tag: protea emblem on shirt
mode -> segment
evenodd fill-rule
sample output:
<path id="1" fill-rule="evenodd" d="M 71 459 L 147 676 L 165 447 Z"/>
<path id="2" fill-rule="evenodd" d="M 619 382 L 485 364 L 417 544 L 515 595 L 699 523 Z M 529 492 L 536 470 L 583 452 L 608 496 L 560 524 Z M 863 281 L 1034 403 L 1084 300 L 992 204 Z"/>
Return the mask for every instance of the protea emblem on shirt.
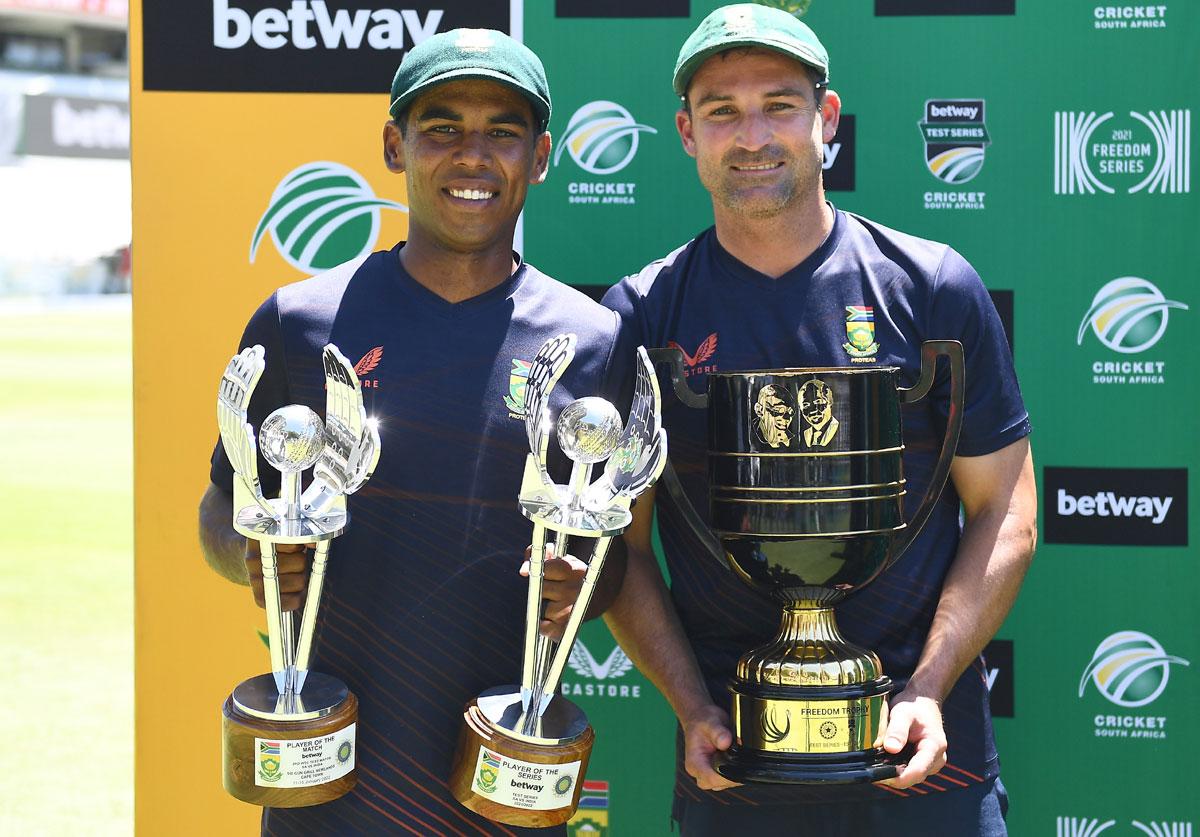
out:
<path id="1" fill-rule="evenodd" d="M 249 261 L 253 263 L 262 240 L 268 232 L 278 252 L 291 266 L 309 275 L 316 274 L 368 254 L 374 249 L 379 232 L 381 208 L 408 211 L 403 204 L 375 196 L 365 178 L 351 168 L 337 162 L 312 162 L 298 167 L 284 176 L 276 187 L 254 232 L 250 246 Z"/>
<path id="2" fill-rule="evenodd" d="M 842 346 L 852 358 L 872 358 L 879 349 L 879 345 L 875 340 L 873 307 L 867 306 L 846 306 L 846 328 L 847 342 Z"/>
<path id="3" fill-rule="evenodd" d="M 508 394 L 504 396 L 503 400 L 513 418 L 523 419 L 525 415 L 525 403 L 526 389 L 531 363 L 522 359 L 512 358 Z"/>

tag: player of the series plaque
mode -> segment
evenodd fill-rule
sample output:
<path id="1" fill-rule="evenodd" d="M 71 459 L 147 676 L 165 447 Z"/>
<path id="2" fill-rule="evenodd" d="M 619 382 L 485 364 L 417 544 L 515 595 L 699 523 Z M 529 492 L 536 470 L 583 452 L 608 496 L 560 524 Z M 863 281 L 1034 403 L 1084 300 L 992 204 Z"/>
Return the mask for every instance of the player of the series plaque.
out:
<path id="1" fill-rule="evenodd" d="M 357 699 L 340 680 L 309 669 L 318 610 L 331 542 L 345 530 L 349 517 L 345 500 L 369 479 L 381 454 L 378 429 L 365 413 L 359 380 L 347 359 L 331 343 L 322 353 L 326 390 L 326 414 L 324 422 L 306 405 L 283 405 L 264 420 L 256 436 L 247 416 L 249 402 L 266 363 L 262 346 L 249 347 L 231 360 L 223 375 L 216 403 L 223 448 L 234 471 L 233 528 L 260 547 L 272 672 L 239 683 L 223 705 L 223 774 L 225 790 L 242 801 L 270 807 L 297 807 L 323 803 L 342 796 L 355 785 Z M 292 614 L 281 609 L 276 551 L 278 544 L 315 544 L 298 632 Z M 265 498 L 258 478 L 258 450 L 282 474 L 280 497 Z M 302 473 L 312 467 L 309 485 L 302 490 Z"/>

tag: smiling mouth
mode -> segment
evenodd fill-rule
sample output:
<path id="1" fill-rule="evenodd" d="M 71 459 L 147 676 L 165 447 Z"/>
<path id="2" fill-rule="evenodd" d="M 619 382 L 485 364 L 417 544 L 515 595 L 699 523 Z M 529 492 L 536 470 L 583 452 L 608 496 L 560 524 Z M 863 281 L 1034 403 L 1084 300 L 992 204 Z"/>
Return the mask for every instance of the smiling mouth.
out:
<path id="1" fill-rule="evenodd" d="M 769 171 L 783 166 L 783 162 L 768 163 L 749 165 L 733 165 L 732 168 L 737 171 Z"/>
<path id="2" fill-rule="evenodd" d="M 448 189 L 447 192 L 452 196 L 461 199 L 476 201 L 481 201 L 488 200 L 497 196 L 499 192 L 495 192 L 473 189 Z"/>

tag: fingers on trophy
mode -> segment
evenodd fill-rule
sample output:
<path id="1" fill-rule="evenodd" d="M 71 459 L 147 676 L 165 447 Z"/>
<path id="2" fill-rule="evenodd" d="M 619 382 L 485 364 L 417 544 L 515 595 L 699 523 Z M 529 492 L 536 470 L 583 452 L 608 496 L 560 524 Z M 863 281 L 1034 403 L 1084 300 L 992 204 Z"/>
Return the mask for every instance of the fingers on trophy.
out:
<path id="1" fill-rule="evenodd" d="M 326 390 L 326 421 L 305 405 L 280 406 L 262 422 L 257 438 L 247 416 L 250 399 L 266 365 L 264 349 L 256 344 L 232 358 L 222 377 L 217 400 L 217 415 L 223 447 L 234 472 L 233 528 L 239 533 L 259 543 L 272 671 L 241 682 L 224 703 L 223 712 L 224 787 L 233 796 L 249 803 L 274 807 L 297 807 L 322 803 L 342 796 L 356 784 L 355 753 L 357 699 L 340 680 L 309 669 L 317 617 L 331 542 L 346 529 L 349 517 L 345 498 L 369 480 L 380 455 L 379 429 L 365 414 L 359 381 L 350 363 L 332 343 L 322 351 Z M 279 544 L 315 544 L 298 632 L 292 614 L 281 607 L 276 548 Z M 265 460 L 282 474 L 279 498 L 265 498 L 258 475 L 259 447 Z M 302 473 L 311 468 L 313 477 L 302 492 Z"/>
<path id="2" fill-rule="evenodd" d="M 530 449 L 519 496 L 519 509 L 533 523 L 521 683 L 486 690 L 467 705 L 449 784 L 456 798 L 466 807 L 494 821 L 516 826 L 541 827 L 563 823 L 574 814 L 595 735 L 583 712 L 557 691 L 612 540 L 630 525 L 632 501 L 656 480 L 666 461 L 666 435 L 661 426 L 661 396 L 646 350 L 639 348 L 636 385 L 629 417 L 624 423 L 614 405 L 596 396 L 571 401 L 552 422 L 548 396 L 574 356 L 576 335 L 564 333 L 545 342 L 532 362 L 526 386 L 525 419 Z M 542 636 L 544 565 L 549 551 L 556 559 L 567 554 L 567 538 L 573 538 L 572 553 L 593 542 L 585 576 L 559 643 Z M 555 484 L 547 469 L 547 454 L 552 429 L 563 452 L 573 463 L 567 484 Z M 592 481 L 594 466 L 603 462 L 603 473 Z"/>

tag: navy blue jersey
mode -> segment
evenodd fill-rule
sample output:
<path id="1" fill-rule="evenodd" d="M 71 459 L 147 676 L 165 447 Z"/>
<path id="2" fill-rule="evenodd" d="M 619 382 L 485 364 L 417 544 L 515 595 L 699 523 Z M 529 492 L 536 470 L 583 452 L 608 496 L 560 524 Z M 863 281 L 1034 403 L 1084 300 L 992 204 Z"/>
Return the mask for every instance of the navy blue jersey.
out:
<path id="1" fill-rule="evenodd" d="M 676 345 L 684 352 L 688 385 L 703 393 L 709 372 L 771 368 L 879 365 L 899 367 L 906 387 L 919 376 L 921 342 L 928 339 L 958 339 L 965 347 L 967 391 L 959 455 L 983 455 L 1019 440 L 1030 432 L 1003 328 L 979 276 L 960 255 L 947 246 L 911 237 L 839 210 L 829 237 L 802 263 L 775 280 L 739 262 L 720 246 L 713 228 L 610 289 L 603 301 L 621 315 L 629 340 L 653 347 Z M 727 708 L 731 702 L 726 687 L 740 655 L 774 637 L 780 622 L 780 607 L 752 592 L 705 552 L 661 489 L 655 506 L 674 601 L 714 701 Z M 923 531 L 903 558 L 866 588 L 836 608 L 838 624 L 848 640 L 875 650 L 899 691 L 918 661 L 960 534 L 959 499 L 949 482 Z M 943 707 L 951 765 L 917 790 L 944 789 L 992 778 L 998 772 L 982 664 L 979 660 L 962 676 Z M 948 408 L 949 375 L 943 361 L 930 396 L 903 411 L 906 514 L 911 516 L 923 496 L 942 442 Z M 687 408 L 670 394 L 669 382 L 661 377 L 671 460 L 693 505 L 707 519 L 705 411 Z M 748 786 L 708 795 L 725 805 L 880 797 L 906 793 L 867 785 L 834 788 Z M 675 792 L 692 797 L 703 795 L 680 769 Z"/>
<path id="2" fill-rule="evenodd" d="M 288 403 L 306 404 L 323 416 L 325 400 L 321 347 L 332 341 L 357 368 L 368 413 L 379 418 L 382 454 L 372 479 L 349 500 L 350 525 L 332 544 L 312 669 L 341 678 L 359 699 L 357 788 L 341 799 L 318 807 L 270 810 L 263 821 L 265 834 L 510 834 L 519 831 L 491 823 L 457 804 L 446 786 L 465 703 L 486 688 L 519 682 L 527 581 L 518 574 L 532 526 L 517 510 L 517 496 L 528 445 L 523 417 L 525 375 L 542 342 L 557 334 L 572 331 L 579 337 L 575 357 L 555 389 L 551 406 L 556 411 L 576 397 L 607 394 L 625 378 L 628 363 L 614 355 L 618 318 L 611 312 L 524 263 L 505 283 L 477 297 L 452 305 L 422 286 L 402 269 L 398 247 L 278 290 L 259 308 L 247 327 L 240 346 L 263 344 L 267 367 L 251 401 L 250 420 L 257 428 L 271 410 Z M 231 492 L 232 470 L 219 444 L 213 455 L 211 478 L 216 486 Z M 259 469 L 269 497 L 277 493 L 278 473 L 260 460 Z M 565 457 L 551 466 L 560 482 L 566 480 Z"/>

